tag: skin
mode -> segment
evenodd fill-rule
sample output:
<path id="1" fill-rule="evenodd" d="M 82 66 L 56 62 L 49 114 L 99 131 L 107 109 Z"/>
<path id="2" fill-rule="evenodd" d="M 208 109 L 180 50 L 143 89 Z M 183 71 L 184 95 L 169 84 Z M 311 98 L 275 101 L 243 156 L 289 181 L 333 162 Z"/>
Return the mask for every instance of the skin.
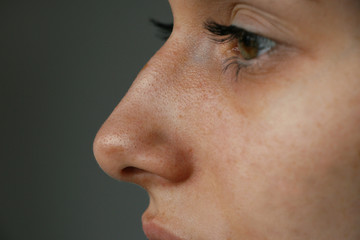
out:
<path id="1" fill-rule="evenodd" d="M 152 222 L 185 239 L 208 240 L 216 239 L 253 240 L 311 239 L 316 240 L 360 240 L 360 14 L 360 2 L 356 0 L 272 0 L 225 1 L 215 0 L 169 0 L 174 16 L 174 30 L 170 38 L 141 71 L 129 91 L 98 132 L 94 144 L 94 152 L 97 160 L 104 171 L 114 178 L 139 184 L 149 192 L 150 204 L 143 217 L 143 222 Z M 223 71 L 223 60 L 234 55 L 234 43 L 213 43 L 204 29 L 202 24 L 209 19 L 228 26 L 232 24 L 274 40 L 278 45 L 252 62 L 251 66 L 240 70 L 238 77 L 234 68 Z"/>

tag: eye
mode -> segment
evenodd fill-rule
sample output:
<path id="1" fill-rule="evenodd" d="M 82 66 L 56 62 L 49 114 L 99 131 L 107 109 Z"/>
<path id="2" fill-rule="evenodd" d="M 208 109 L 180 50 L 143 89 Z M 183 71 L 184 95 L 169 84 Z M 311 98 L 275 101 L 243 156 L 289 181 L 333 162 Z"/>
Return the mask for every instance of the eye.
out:
<path id="1" fill-rule="evenodd" d="M 270 50 L 276 45 L 275 42 L 269 39 L 259 35 L 242 30 L 244 31 L 237 37 L 235 36 L 237 40 L 237 49 L 243 58 L 248 61 L 251 60 L 255 59 L 262 55 L 266 53 Z"/>
<path id="2" fill-rule="evenodd" d="M 241 28 L 232 25 L 230 26 L 224 26 L 212 21 L 204 23 L 204 27 L 216 38 L 213 38 L 216 42 L 223 43 L 231 42 L 236 40 L 237 42 L 236 50 L 238 51 L 243 59 L 247 61 L 255 59 L 263 54 L 267 52 L 277 45 L 276 43 L 268 38 L 259 35 L 245 30 Z"/>

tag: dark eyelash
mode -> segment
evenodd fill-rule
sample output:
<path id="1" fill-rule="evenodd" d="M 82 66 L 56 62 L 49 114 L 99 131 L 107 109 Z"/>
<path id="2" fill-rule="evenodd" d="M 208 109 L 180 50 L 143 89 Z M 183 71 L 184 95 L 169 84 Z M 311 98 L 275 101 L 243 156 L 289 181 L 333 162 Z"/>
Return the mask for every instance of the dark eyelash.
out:
<path id="1" fill-rule="evenodd" d="M 229 26 L 222 25 L 217 23 L 213 21 L 208 21 L 204 23 L 204 28 L 212 35 L 211 38 L 214 41 L 218 43 L 225 43 L 230 42 L 234 40 L 242 40 L 247 34 L 247 36 L 256 35 L 245 30 L 231 25 Z M 230 67 L 235 66 L 236 68 L 236 80 L 238 80 L 239 74 L 241 69 L 246 67 L 249 66 L 248 64 L 243 62 L 238 56 L 233 56 L 231 57 L 226 59 L 223 63 L 224 67 L 223 68 L 223 73 L 225 73 Z"/>
<path id="2" fill-rule="evenodd" d="M 166 41 L 170 36 L 173 30 L 173 25 L 172 23 L 168 24 L 160 22 L 154 19 L 150 19 L 149 21 L 157 28 L 159 32 L 158 32 L 157 36 L 162 40 Z"/>
<path id="3" fill-rule="evenodd" d="M 208 21 L 204 23 L 204 28 L 213 36 L 212 40 L 222 43 L 229 42 L 235 39 L 242 39 L 245 34 L 252 34 L 241 28 L 236 27 L 231 25 L 229 26 L 222 25 L 217 23 L 213 21 Z"/>

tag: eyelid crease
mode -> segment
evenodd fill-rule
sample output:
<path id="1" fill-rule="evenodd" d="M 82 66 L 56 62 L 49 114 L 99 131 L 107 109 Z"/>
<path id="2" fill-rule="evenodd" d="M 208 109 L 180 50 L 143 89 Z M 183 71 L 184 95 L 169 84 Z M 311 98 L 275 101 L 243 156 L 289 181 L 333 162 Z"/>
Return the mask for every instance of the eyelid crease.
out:
<path id="1" fill-rule="evenodd" d="M 272 35 L 267 37 L 269 37 L 279 43 L 290 45 L 295 40 L 294 36 L 299 36 L 300 34 L 298 27 L 298 24 L 293 24 L 290 22 L 286 21 L 280 17 L 273 14 L 265 10 L 252 6 L 248 4 L 237 4 L 232 11 L 230 23 L 231 22 L 236 25 L 239 24 L 244 27 L 249 31 L 257 34 L 261 32 L 263 36 Z"/>

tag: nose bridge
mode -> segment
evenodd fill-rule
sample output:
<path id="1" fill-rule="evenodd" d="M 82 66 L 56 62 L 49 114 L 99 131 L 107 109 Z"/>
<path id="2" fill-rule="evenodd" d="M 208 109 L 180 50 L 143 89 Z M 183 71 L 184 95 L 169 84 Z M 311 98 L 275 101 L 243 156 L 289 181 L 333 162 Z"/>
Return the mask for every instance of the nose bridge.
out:
<path id="1" fill-rule="evenodd" d="M 170 57 L 164 51 L 160 50 L 141 71 L 128 92 L 103 125 L 96 136 L 94 143 L 94 153 L 99 165 L 111 176 L 123 180 L 136 182 L 139 176 L 158 176 L 169 181 L 177 182 L 188 178 L 191 172 L 191 164 L 192 150 L 181 140 L 180 133 L 176 131 L 177 127 L 173 117 L 174 113 L 177 112 L 177 103 L 175 91 L 176 88 L 172 84 L 179 74 L 179 69 L 178 60 L 174 59 L 174 55 Z M 176 58 L 182 58 L 178 54 Z"/>

